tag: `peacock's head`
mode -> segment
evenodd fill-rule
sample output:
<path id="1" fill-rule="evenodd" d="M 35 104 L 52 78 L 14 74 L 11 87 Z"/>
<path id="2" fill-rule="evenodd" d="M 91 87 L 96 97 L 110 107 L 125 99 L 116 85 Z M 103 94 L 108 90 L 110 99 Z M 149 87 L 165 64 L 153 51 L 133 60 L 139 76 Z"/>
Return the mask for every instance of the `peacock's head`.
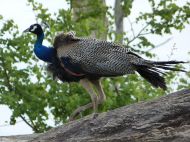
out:
<path id="1" fill-rule="evenodd" d="M 40 24 L 34 24 L 30 26 L 30 27 L 23 31 L 24 32 L 29 32 L 33 33 L 37 35 L 41 35 L 43 32 L 42 28 Z"/>

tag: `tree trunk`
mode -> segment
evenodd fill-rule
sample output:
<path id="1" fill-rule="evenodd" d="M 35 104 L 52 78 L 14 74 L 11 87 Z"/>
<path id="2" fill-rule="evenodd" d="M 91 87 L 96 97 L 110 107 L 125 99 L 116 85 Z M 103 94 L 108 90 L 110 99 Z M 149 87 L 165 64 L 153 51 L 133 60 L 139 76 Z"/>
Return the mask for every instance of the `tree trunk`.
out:
<path id="1" fill-rule="evenodd" d="M 185 89 L 154 100 L 146 102 L 142 102 L 123 107 L 107 112 L 99 114 L 95 119 L 90 116 L 88 116 L 79 120 L 70 122 L 70 123 L 54 128 L 43 134 L 39 134 L 20 136 L 0 137 L 0 142 L 124 142 L 128 141 L 137 142 L 143 141 L 158 142 L 189 142 L 190 138 L 190 89 Z"/>
<path id="2" fill-rule="evenodd" d="M 106 13 L 107 9 L 106 5 L 105 0 L 92 0 L 94 1 L 86 0 L 71 0 L 71 8 L 73 11 L 73 17 L 74 21 L 79 22 L 83 21 L 83 25 L 85 25 L 89 28 L 90 34 L 90 36 L 95 38 L 106 39 L 108 27 L 107 29 L 107 22 Z"/>
<path id="3" fill-rule="evenodd" d="M 123 28 L 123 21 L 124 15 L 121 3 L 123 1 L 121 0 L 115 0 L 114 14 L 115 18 L 116 33 L 116 39 L 118 42 L 122 44 L 123 42 L 123 31 L 124 33 Z"/>

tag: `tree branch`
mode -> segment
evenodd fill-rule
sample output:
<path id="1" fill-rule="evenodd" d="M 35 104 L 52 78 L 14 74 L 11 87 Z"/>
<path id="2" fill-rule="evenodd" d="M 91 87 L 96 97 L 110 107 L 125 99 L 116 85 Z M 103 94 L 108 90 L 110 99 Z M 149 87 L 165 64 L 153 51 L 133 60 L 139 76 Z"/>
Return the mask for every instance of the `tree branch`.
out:
<path id="1" fill-rule="evenodd" d="M 150 32 L 144 33 L 142 32 L 149 26 L 148 22 L 138 33 L 138 34 L 134 36 L 131 40 L 129 40 L 126 46 L 129 46 L 129 44 L 141 36 L 144 35 L 150 34 Z"/>
<path id="2" fill-rule="evenodd" d="M 20 115 L 21 119 L 30 127 L 35 131 L 39 131 L 38 130 L 35 126 L 35 124 L 31 121 L 32 124 L 30 124 L 24 116 Z"/>
<path id="3" fill-rule="evenodd" d="M 79 120 L 70 122 L 70 123 L 54 128 L 43 134 L 35 135 L 14 136 L 6 137 L 0 137 L 1 142 L 6 142 L 10 141 L 13 142 L 19 141 L 28 142 L 61 142 L 59 141 L 70 142 L 108 142 L 143 141 L 151 141 L 184 142 L 189 142 L 190 136 L 190 89 L 186 89 L 167 95 L 151 101 L 138 103 L 126 106 L 107 112 L 101 114 L 93 120 L 92 116 L 88 116 Z"/>
<path id="4" fill-rule="evenodd" d="M 133 35 L 133 39 L 135 37 L 135 33 L 134 30 L 133 25 L 129 17 L 127 18 L 130 25 L 131 30 Z"/>

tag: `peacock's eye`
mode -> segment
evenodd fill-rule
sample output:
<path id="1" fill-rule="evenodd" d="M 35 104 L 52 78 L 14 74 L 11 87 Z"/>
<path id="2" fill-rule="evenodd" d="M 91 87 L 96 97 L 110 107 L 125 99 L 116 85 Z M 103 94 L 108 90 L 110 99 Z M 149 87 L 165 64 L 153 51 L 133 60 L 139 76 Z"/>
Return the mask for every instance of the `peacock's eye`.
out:
<path id="1" fill-rule="evenodd" d="M 37 26 L 33 26 L 31 29 L 32 33 L 33 32 L 37 29 Z"/>

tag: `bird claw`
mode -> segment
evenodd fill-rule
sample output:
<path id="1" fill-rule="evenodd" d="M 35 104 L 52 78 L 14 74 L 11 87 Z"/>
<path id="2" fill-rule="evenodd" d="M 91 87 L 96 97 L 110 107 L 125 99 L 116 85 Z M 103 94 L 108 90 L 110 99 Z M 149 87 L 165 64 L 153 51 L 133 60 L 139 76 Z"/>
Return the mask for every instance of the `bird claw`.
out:
<path id="1" fill-rule="evenodd" d="M 92 119 L 96 119 L 99 115 L 99 113 L 95 112 L 92 114 Z"/>
<path id="2" fill-rule="evenodd" d="M 75 119 L 79 114 L 87 109 L 91 108 L 93 105 L 94 104 L 90 103 L 89 104 L 82 106 L 78 108 L 73 112 L 69 118 L 69 122 L 70 121 L 76 120 Z"/>

